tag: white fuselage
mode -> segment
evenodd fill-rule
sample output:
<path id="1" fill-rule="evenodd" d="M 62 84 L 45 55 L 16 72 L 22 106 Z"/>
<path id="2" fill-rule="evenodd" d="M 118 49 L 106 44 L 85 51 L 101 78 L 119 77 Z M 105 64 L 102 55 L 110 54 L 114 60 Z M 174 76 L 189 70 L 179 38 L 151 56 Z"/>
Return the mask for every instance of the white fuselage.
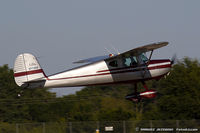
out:
<path id="1" fill-rule="evenodd" d="M 45 77 L 46 82 L 44 83 L 44 87 L 50 88 L 55 87 L 67 87 L 80 86 L 99 85 L 103 84 L 122 83 L 126 83 L 143 81 L 157 78 L 161 77 L 165 75 L 169 72 L 171 67 L 171 63 L 170 60 L 154 60 L 149 62 L 148 68 L 146 65 L 134 67 L 126 67 L 110 68 L 104 60 L 94 63 L 90 64 L 77 68 L 56 74 L 51 76 Z"/>

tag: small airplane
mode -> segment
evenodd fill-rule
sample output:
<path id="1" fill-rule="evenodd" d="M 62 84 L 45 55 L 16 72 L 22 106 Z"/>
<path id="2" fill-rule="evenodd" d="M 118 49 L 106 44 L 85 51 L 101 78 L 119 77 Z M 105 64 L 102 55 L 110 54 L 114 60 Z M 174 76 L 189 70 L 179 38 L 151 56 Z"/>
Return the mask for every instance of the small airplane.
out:
<path id="1" fill-rule="evenodd" d="M 152 55 L 154 50 L 168 45 L 168 42 L 158 42 L 133 49 L 123 53 L 115 55 L 111 54 L 108 56 L 103 56 L 96 58 L 91 58 L 74 62 L 75 63 L 88 63 L 88 64 L 62 72 L 48 76 L 44 72 L 37 60 L 36 57 L 29 53 L 25 53 L 21 54 L 16 58 L 14 66 L 14 75 L 16 84 L 21 87 L 26 88 L 34 88 L 43 87 L 48 88 L 65 87 L 86 86 L 99 85 L 116 84 L 121 83 L 134 84 L 134 92 L 126 96 L 126 99 L 137 102 L 144 98 L 154 98 L 157 92 L 155 90 L 149 89 L 145 83 L 145 81 L 154 79 L 158 80 L 168 74 L 175 60 L 163 59 L 155 60 L 151 60 Z M 140 81 L 143 85 L 146 91 L 140 92 L 137 91 L 137 85 Z M 150 52 L 149 57 L 145 56 L 147 52 Z"/>

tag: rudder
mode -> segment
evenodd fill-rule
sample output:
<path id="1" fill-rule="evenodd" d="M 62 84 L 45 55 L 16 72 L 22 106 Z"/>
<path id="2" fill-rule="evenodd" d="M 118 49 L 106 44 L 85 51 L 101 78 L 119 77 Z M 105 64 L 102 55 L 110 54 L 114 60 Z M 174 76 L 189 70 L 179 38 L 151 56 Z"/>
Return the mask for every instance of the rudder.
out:
<path id="1" fill-rule="evenodd" d="M 29 53 L 25 53 L 18 55 L 15 61 L 14 68 L 14 73 L 15 81 L 18 86 L 22 86 L 23 84 L 27 82 L 36 80 L 37 79 L 41 79 L 46 77 L 44 72 L 37 60 L 36 57 Z"/>

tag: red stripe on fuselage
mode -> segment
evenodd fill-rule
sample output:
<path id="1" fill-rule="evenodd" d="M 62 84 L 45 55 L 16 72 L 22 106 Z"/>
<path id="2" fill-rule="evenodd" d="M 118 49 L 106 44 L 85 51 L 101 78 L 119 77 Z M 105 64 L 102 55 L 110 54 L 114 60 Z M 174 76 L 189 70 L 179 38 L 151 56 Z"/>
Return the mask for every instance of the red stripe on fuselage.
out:
<path id="1" fill-rule="evenodd" d="M 24 72 L 16 73 L 15 72 L 14 77 L 17 77 L 29 75 L 41 73 L 43 73 L 44 75 L 47 79 L 48 80 L 56 80 L 69 79 L 78 78 L 89 77 L 98 76 L 112 74 L 118 74 L 130 72 L 134 72 L 144 70 L 145 68 L 140 69 L 142 68 L 127 67 L 123 67 L 125 68 L 112 69 L 108 70 L 97 71 L 98 74 L 85 75 L 79 76 L 68 77 L 62 78 L 50 79 L 46 76 L 44 72 L 43 69 L 36 70 Z M 166 64 L 168 65 L 162 65 L 158 66 L 160 65 L 156 66 L 147 68 L 149 70 L 159 69 L 164 68 L 170 68 L 171 66 L 171 64 Z M 163 61 L 159 60 L 158 59 L 157 63 L 162 63 L 168 62 L 170 61 L 168 60 L 162 60 Z M 155 64 L 155 60 L 153 63 L 149 62 L 151 63 L 149 64 Z M 99 73 L 100 72 L 107 72 L 105 73 Z"/>
<path id="2" fill-rule="evenodd" d="M 149 70 L 159 69 L 164 68 L 168 68 L 169 67 L 170 69 L 171 65 L 172 64 L 168 64 L 166 65 L 162 65 L 158 66 L 148 67 Z"/>
<path id="3" fill-rule="evenodd" d="M 152 64 L 157 64 L 161 63 L 172 62 L 168 59 L 165 59 L 161 60 L 150 60 L 149 65 Z"/>
<path id="4" fill-rule="evenodd" d="M 98 76 L 105 75 L 114 74 L 118 74 L 130 72 L 134 72 L 144 70 L 145 68 L 140 69 L 142 68 L 136 68 L 138 69 L 122 70 L 120 68 L 120 71 L 116 71 L 114 72 L 110 71 L 106 73 L 94 74 L 88 75 L 76 76 L 63 78 L 59 78 L 51 79 L 47 78 L 47 80 L 58 80 L 69 79 L 78 78 L 89 77 Z M 170 68 L 171 66 L 171 64 L 167 64 L 169 65 L 164 65 L 156 66 L 148 68 L 146 69 L 151 70 L 166 68 Z"/>
<path id="5" fill-rule="evenodd" d="M 24 72 L 14 73 L 14 77 L 18 77 L 23 76 L 35 74 L 42 73 L 44 74 L 43 69 L 37 69 L 39 70 L 35 70 Z"/>
<path id="6" fill-rule="evenodd" d="M 164 74 L 156 77 L 155 77 L 143 79 L 131 80 L 122 81 L 118 81 L 103 83 L 91 84 L 87 84 L 77 85 L 80 86 L 89 86 L 102 85 L 106 85 L 121 84 L 130 84 L 138 82 L 146 81 L 155 79 L 159 79 L 165 76 L 167 73 Z M 71 87 L 73 87 L 72 85 Z"/>

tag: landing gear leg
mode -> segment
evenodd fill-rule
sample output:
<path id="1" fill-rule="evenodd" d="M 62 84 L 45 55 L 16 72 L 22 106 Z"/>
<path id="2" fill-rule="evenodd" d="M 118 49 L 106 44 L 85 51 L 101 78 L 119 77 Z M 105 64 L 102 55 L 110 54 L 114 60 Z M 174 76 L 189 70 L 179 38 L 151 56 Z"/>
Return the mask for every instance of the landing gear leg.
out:
<path id="1" fill-rule="evenodd" d="M 156 95 L 157 91 L 150 89 L 148 89 L 148 88 L 144 81 L 142 81 L 143 86 L 145 90 L 146 91 L 141 92 L 137 92 L 137 85 L 135 82 L 134 87 L 134 92 L 126 96 L 125 98 L 128 100 L 136 102 L 140 102 L 142 98 L 143 99 L 151 99 L 156 97 Z"/>
<path id="2" fill-rule="evenodd" d="M 128 100 L 136 102 L 140 102 L 141 98 L 140 95 L 141 94 L 137 92 L 137 83 L 135 83 L 134 86 L 134 92 L 130 94 L 128 94 L 125 98 Z"/>
<path id="3" fill-rule="evenodd" d="M 149 99 L 157 97 L 156 96 L 157 91 L 156 93 L 156 91 L 151 89 L 152 90 L 148 89 L 148 88 L 144 81 L 142 81 L 143 86 L 145 90 L 146 91 L 141 92 L 140 95 L 141 98 L 148 98 Z"/>

